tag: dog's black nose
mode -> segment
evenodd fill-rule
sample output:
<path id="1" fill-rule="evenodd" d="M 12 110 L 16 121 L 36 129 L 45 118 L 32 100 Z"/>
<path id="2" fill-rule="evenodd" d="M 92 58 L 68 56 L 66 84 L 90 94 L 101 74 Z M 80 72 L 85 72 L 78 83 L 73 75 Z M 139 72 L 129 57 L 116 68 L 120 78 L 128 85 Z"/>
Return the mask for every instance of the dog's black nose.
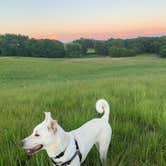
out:
<path id="1" fill-rule="evenodd" d="M 24 141 L 22 141 L 24 140 L 20 141 L 19 145 L 22 147 L 24 146 Z"/>

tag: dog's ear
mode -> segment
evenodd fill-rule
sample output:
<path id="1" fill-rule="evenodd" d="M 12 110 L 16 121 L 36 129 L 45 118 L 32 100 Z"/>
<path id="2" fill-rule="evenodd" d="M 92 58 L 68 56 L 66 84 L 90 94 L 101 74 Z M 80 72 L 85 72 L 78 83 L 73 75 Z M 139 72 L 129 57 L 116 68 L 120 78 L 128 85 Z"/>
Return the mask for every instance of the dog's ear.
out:
<path id="1" fill-rule="evenodd" d="M 51 114 L 50 112 L 45 112 L 45 120 L 44 120 L 46 123 L 48 127 L 48 130 L 54 132 L 55 133 L 57 129 L 57 121 L 52 119 Z"/>
<path id="2" fill-rule="evenodd" d="M 50 112 L 45 112 L 45 121 L 48 121 L 52 119 L 51 114 Z"/>
<path id="3" fill-rule="evenodd" d="M 54 134 L 57 130 L 57 121 L 55 120 L 51 120 L 49 121 L 48 130 L 49 130 L 53 132 Z"/>

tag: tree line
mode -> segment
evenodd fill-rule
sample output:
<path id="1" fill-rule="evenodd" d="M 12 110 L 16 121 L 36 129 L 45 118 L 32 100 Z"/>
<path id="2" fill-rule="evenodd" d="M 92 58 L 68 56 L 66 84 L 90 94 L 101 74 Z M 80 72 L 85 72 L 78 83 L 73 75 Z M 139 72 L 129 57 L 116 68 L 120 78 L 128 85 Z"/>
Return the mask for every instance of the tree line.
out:
<path id="1" fill-rule="evenodd" d="M 158 55 L 161 57 L 166 57 L 166 36 L 158 37 L 141 37 L 130 39 L 113 39 L 113 38 L 106 40 L 102 40 L 86 39 L 82 38 L 69 43 L 63 43 L 59 41 L 55 40 L 43 39 L 32 39 L 27 36 L 22 35 L 8 34 L 0 35 L 0 56 L 14 56 L 37 57 L 57 58 L 70 57 L 86 57 L 101 56 L 122 57 L 126 57 L 133 56 L 146 53 L 153 53 Z"/>

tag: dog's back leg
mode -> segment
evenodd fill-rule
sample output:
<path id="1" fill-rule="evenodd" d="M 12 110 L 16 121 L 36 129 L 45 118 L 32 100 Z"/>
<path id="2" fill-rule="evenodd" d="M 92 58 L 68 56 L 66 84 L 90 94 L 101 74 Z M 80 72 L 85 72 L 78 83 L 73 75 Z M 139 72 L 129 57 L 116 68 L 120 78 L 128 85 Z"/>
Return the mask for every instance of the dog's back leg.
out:
<path id="1" fill-rule="evenodd" d="M 108 149 L 110 144 L 112 132 L 111 128 L 108 129 L 103 131 L 99 138 L 98 145 L 97 143 L 98 147 L 98 148 L 100 156 L 101 161 L 104 165 L 105 160 L 106 161 Z"/>

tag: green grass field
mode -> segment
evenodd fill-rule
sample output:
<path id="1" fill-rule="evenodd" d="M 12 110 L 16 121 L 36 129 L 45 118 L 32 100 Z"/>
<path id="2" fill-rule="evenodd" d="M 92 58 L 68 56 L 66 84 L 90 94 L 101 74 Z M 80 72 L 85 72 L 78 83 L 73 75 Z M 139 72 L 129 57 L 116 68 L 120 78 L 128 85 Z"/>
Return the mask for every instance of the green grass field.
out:
<path id="1" fill-rule="evenodd" d="M 58 120 L 59 124 L 66 130 L 73 130 L 92 118 L 100 117 L 95 110 L 95 103 L 97 99 L 104 98 L 109 101 L 111 109 L 110 123 L 113 130 L 112 140 L 108 155 L 108 166 L 162 166 L 166 165 L 166 60 L 151 56 L 143 56 L 128 58 L 111 59 L 111 58 L 74 59 L 11 58 L 0 57 L 0 166 L 49 166 L 50 162 L 45 151 L 37 153 L 29 160 L 24 151 L 18 146 L 18 142 L 23 138 L 29 135 L 34 127 L 43 120 L 45 111 L 52 112 L 53 117 Z M 100 166 L 98 154 L 95 147 L 88 156 L 84 166 Z"/>

